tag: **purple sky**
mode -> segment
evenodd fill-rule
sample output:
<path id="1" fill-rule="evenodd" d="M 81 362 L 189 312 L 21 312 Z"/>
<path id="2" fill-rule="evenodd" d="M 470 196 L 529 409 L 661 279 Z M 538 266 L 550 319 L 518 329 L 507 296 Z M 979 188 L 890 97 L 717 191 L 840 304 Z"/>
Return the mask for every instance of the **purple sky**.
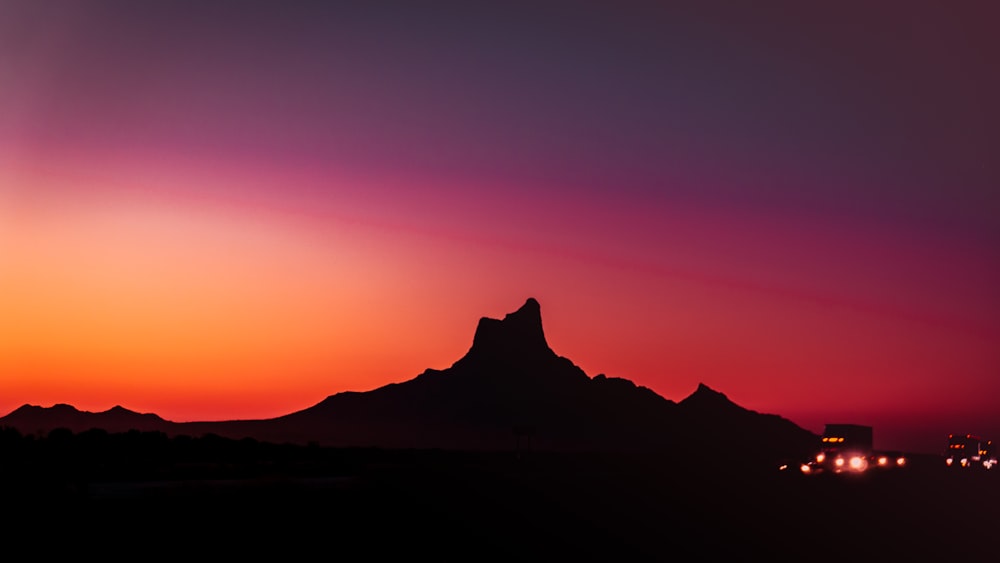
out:
<path id="1" fill-rule="evenodd" d="M 0 304 L 34 329 L 0 324 L 12 345 L 0 348 L 0 410 L 53 401 L 151 410 L 172 419 L 271 416 L 310 405 L 330 393 L 396 382 L 457 359 L 479 315 L 503 316 L 532 295 L 540 299 L 550 341 L 589 372 L 626 377 L 678 400 L 703 381 L 750 408 L 783 414 L 816 431 L 833 416 L 876 420 L 893 443 L 932 451 L 948 431 L 1000 432 L 994 398 L 1000 394 L 1000 159 L 995 156 L 1000 125 L 996 2 L 884 2 L 526 2 L 0 1 L 0 290 Z M 170 322 L 220 331 L 227 311 L 215 298 L 250 278 L 264 280 L 243 290 L 257 315 L 287 315 L 313 332 L 273 344 L 283 353 L 256 359 L 252 390 L 232 389 L 245 365 L 230 355 L 193 354 L 168 365 L 200 374 L 169 385 L 151 365 L 167 357 L 152 344 L 115 344 L 118 333 L 161 335 L 154 319 L 114 303 L 121 325 L 99 330 L 81 305 L 118 290 L 187 314 Z M 352 351 L 385 347 L 385 339 L 410 342 L 392 358 L 328 348 L 314 334 L 325 330 L 353 341 Z M 141 255 L 186 279 L 187 294 L 162 286 L 159 265 L 141 273 L 126 267 Z M 28 320 L 61 303 L 75 311 L 59 328 Z M 269 341 L 274 334 L 235 332 L 228 353 Z M 290 388 L 279 403 L 266 403 L 280 384 Z M 290 356 L 311 358 L 290 369 Z"/>

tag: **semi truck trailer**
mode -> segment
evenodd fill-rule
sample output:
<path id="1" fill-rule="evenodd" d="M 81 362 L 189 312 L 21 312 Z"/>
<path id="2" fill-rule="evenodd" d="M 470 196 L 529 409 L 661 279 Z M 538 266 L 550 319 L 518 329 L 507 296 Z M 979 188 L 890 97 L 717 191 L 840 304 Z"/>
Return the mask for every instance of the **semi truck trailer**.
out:
<path id="1" fill-rule="evenodd" d="M 826 424 L 817 451 L 813 458 L 802 464 L 800 468 L 802 472 L 807 474 L 824 473 L 862 473 L 872 468 L 896 468 L 906 466 L 906 456 L 898 452 L 877 451 L 874 447 L 873 426 L 854 424 Z"/>

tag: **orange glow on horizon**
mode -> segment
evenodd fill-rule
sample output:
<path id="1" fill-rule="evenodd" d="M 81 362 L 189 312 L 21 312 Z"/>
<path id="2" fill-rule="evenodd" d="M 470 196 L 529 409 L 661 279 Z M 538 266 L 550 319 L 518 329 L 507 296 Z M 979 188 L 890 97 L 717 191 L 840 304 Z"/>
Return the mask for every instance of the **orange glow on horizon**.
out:
<path id="1" fill-rule="evenodd" d="M 369 221 L 364 213 L 311 208 L 301 214 L 201 196 L 149 196 L 127 188 L 129 176 L 94 179 L 84 175 L 11 177 L 0 172 L 0 181 L 17 182 L 18 190 L 0 190 L 0 336 L 1 410 L 10 411 L 24 404 L 68 403 L 85 410 L 102 411 L 116 405 L 177 421 L 266 418 L 300 410 L 342 390 L 362 391 L 413 378 L 427 368 L 444 369 L 467 351 L 479 316 L 504 316 L 532 295 L 542 303 L 544 329 L 553 351 L 574 361 L 587 373 L 629 378 L 672 400 L 681 400 L 702 381 L 746 408 L 782 415 L 816 431 L 832 417 L 847 420 L 871 411 L 909 421 L 948 398 L 962 401 L 967 390 L 935 383 L 956 370 L 975 374 L 990 360 L 989 329 L 975 314 L 944 316 L 940 312 L 964 304 L 964 296 L 924 316 L 903 297 L 891 307 L 869 307 L 892 284 L 881 279 L 872 290 L 839 273 L 848 283 L 834 284 L 826 275 L 837 263 L 824 263 L 819 274 L 797 265 L 817 248 L 846 261 L 851 254 L 828 231 L 737 216 L 703 217 L 681 208 L 662 230 L 641 234 L 666 241 L 662 248 L 629 246 L 628 258 L 614 257 L 614 244 L 628 246 L 636 218 L 618 209 L 615 222 L 582 236 L 575 247 L 564 234 L 555 242 L 532 230 L 553 210 L 543 207 L 525 212 L 526 230 L 506 239 L 470 227 L 476 216 L 447 217 L 433 228 L 415 228 L 402 207 L 392 219 Z M 785 286 L 759 277 L 748 260 L 733 260 L 735 240 L 788 278 Z M 157 182 L 194 189 L 216 176 L 162 173 Z M 880 254 L 916 255 L 896 240 L 877 240 L 883 248 L 864 257 L 865 265 L 877 265 Z M 782 256 L 776 241 L 797 237 L 797 245 Z M 923 273 L 924 266 L 899 259 L 905 272 Z M 619 230 L 626 237 L 613 243 L 601 238 Z M 694 241 L 683 253 L 673 253 L 675 243 Z"/>

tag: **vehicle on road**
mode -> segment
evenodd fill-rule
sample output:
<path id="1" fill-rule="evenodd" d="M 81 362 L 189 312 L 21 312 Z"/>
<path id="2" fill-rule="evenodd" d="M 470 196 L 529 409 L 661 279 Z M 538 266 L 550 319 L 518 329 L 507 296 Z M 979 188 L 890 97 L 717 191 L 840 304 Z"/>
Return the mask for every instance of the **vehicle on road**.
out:
<path id="1" fill-rule="evenodd" d="M 974 434 L 948 434 L 948 444 L 945 454 L 945 462 L 947 466 L 959 468 L 976 468 L 991 469 L 998 464 L 996 448 L 991 441 Z"/>
<path id="2" fill-rule="evenodd" d="M 879 451 L 874 449 L 873 430 L 871 426 L 855 424 L 826 424 L 818 450 L 814 457 L 800 465 L 801 472 L 807 474 L 830 473 L 862 473 L 874 468 L 897 468 L 905 466 L 907 462 L 906 456 L 900 452 Z"/>

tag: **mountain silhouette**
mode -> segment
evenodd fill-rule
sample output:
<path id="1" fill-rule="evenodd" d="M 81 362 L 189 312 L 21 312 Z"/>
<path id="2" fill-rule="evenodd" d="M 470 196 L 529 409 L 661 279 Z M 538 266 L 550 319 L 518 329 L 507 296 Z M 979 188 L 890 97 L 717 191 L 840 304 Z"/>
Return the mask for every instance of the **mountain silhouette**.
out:
<path id="1" fill-rule="evenodd" d="M 536 449 L 550 451 L 688 452 L 693 455 L 726 454 L 775 458 L 793 456 L 809 451 L 819 437 L 779 416 L 759 413 L 741 407 L 703 384 L 678 404 L 628 380 L 601 374 L 591 377 L 570 360 L 555 353 L 545 339 L 539 302 L 530 297 L 520 308 L 501 319 L 480 318 L 469 351 L 445 370 L 428 369 L 413 379 L 363 392 L 352 391 L 333 394 L 312 407 L 272 419 L 211 422 L 173 423 L 152 415 L 141 415 L 118 407 L 104 413 L 83 413 L 63 404 L 48 409 L 26 406 L 1 419 L 0 423 L 28 432 L 61 426 L 79 431 L 97 427 L 113 430 L 129 427 L 197 436 L 207 434 L 285 443 L 316 444 L 323 446 L 476 450 Z"/>
<path id="2" fill-rule="evenodd" d="M 66 428 L 77 432 L 98 428 L 111 432 L 125 432 L 129 430 L 152 431 L 166 431 L 176 424 L 150 413 L 138 413 L 117 405 L 106 411 L 99 412 L 81 411 L 68 404 L 57 404 L 47 408 L 31 405 L 23 405 L 0 420 L 0 426 L 9 426 L 26 433 L 44 434 L 56 428 Z"/>

